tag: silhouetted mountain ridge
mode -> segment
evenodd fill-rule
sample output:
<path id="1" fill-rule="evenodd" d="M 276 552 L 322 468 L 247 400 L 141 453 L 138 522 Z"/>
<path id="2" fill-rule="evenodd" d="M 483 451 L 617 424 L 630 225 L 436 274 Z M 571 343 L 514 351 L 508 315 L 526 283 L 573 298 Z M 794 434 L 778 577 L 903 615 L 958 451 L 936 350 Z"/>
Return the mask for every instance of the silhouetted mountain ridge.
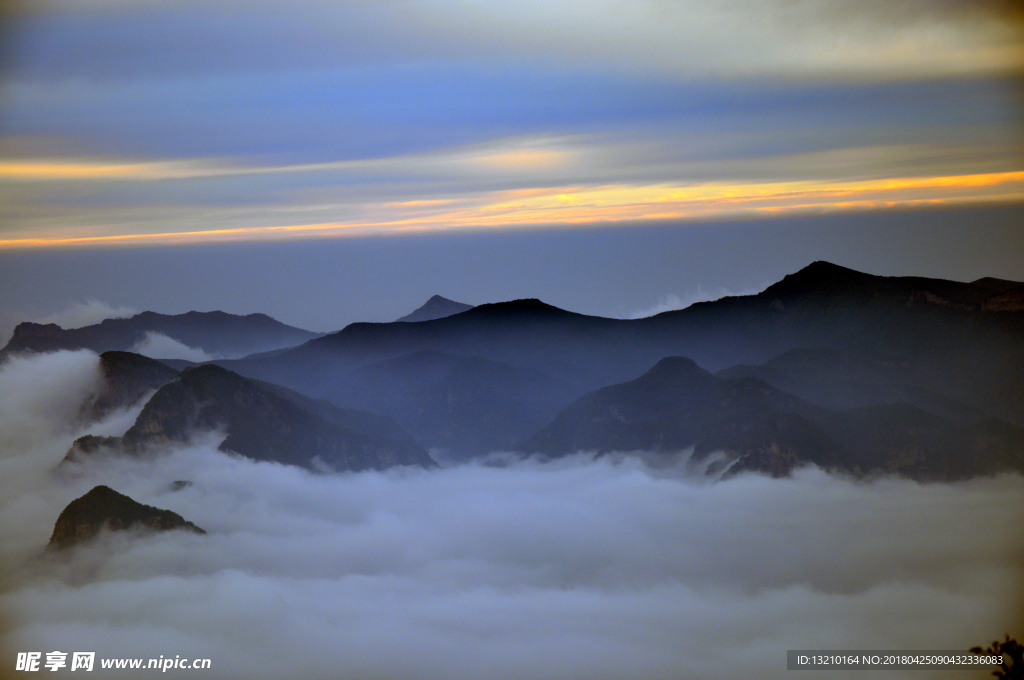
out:
<path id="1" fill-rule="evenodd" d="M 144 406 L 133 424 L 122 437 L 102 437 L 87 435 L 75 440 L 60 466 L 83 461 L 102 453 L 138 455 L 172 444 L 186 444 L 200 432 L 222 431 L 226 436 L 219 446 L 221 450 L 240 454 L 253 459 L 295 465 L 321 471 L 351 471 L 386 468 L 395 465 L 435 466 L 429 455 L 390 418 L 362 411 L 340 408 L 328 402 L 310 398 L 283 387 L 246 378 L 213 364 L 207 364 L 186 369 L 161 386 Z"/>
<path id="2" fill-rule="evenodd" d="M 638 320 L 607 319 L 568 312 L 534 299 L 482 305 L 453 316 L 419 323 L 357 324 L 269 357 L 256 357 L 234 362 L 217 362 L 245 375 L 281 384 L 312 396 L 326 396 L 340 378 L 358 367 L 424 350 L 478 357 L 522 369 L 533 369 L 578 387 L 577 394 L 634 379 L 665 356 L 686 356 L 714 371 L 739 365 L 758 366 L 794 348 L 822 348 L 850 352 L 871 351 L 908 358 L 917 389 L 941 399 L 966 405 L 967 409 L 1024 424 L 1024 312 L 1014 308 L 991 309 L 992 301 L 1016 292 L 1010 282 L 965 283 L 915 277 L 880 277 L 817 261 L 756 295 L 725 298 Z"/>
<path id="3" fill-rule="evenodd" d="M 157 389 L 175 378 L 179 372 L 158 361 L 134 353 L 118 351 L 109 351 L 100 355 L 100 366 L 104 379 L 102 391 L 87 407 L 92 420 L 97 420 L 117 409 L 126 407 L 136 403 L 147 393 Z"/>
<path id="4" fill-rule="evenodd" d="M 582 451 L 676 451 L 693 446 L 698 458 L 720 449 L 740 459 L 735 469 L 751 469 L 779 475 L 787 474 L 797 462 L 813 462 L 823 467 L 832 467 L 849 454 L 809 420 L 808 415 L 823 415 L 817 408 L 751 377 L 721 381 L 686 357 L 667 357 L 634 381 L 606 387 L 583 396 L 560 413 L 553 422 L 520 445 L 520 451 L 560 455 Z"/>
<path id="5" fill-rule="evenodd" d="M 299 344 L 314 338 L 319 334 L 285 325 L 264 314 L 234 315 L 219 311 L 205 312 L 194 311 L 178 315 L 168 315 L 151 312 L 143 312 L 129 318 L 107 319 L 97 324 L 75 329 L 64 329 L 55 324 L 22 323 L 17 326 L 10 341 L 0 352 L 0 356 L 26 351 L 47 352 L 59 350 L 88 349 L 101 353 L 112 350 L 129 351 L 144 342 L 148 333 L 159 333 L 192 348 L 200 349 L 211 355 L 230 356 L 241 356 Z"/>

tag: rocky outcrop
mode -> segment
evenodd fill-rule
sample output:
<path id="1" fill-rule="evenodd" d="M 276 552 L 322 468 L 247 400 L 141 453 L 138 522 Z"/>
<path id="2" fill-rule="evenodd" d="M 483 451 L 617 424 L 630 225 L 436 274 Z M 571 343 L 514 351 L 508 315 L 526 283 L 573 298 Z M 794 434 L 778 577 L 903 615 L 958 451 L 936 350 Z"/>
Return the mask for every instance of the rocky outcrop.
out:
<path id="1" fill-rule="evenodd" d="M 57 519 L 48 546 L 52 550 L 67 549 L 90 541 L 103 531 L 124 531 L 131 530 L 156 531 L 183 530 L 199 534 L 206 534 L 204 530 L 173 512 L 142 504 L 101 484 L 95 487 L 86 494 L 68 504 Z"/>
<path id="2" fill-rule="evenodd" d="M 92 435 L 86 435 L 75 440 L 58 467 L 62 467 L 70 463 L 80 462 L 95 456 L 102 451 L 121 452 L 122 437 L 108 437 Z"/>

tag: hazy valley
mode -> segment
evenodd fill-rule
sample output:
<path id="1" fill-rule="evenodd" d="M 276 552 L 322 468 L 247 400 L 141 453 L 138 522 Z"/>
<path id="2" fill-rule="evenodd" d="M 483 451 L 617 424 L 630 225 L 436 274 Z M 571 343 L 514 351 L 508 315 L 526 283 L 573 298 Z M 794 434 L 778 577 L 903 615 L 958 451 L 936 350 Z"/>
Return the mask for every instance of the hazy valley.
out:
<path id="1" fill-rule="evenodd" d="M 5 510 L 4 610 L 29 623 L 47 588 L 59 587 L 68 599 L 55 618 L 78 642 L 127 655 L 159 654 L 159 637 L 123 628 L 121 604 L 104 604 L 102 592 L 114 592 L 127 607 L 162 602 L 153 624 L 193 651 L 231 662 L 228 677 L 285 675 L 292 669 L 323 676 L 335 662 L 403 677 L 479 677 L 473 668 L 510 654 L 498 677 L 736 676 L 714 670 L 727 659 L 739 669 L 763 668 L 757 656 L 796 646 L 877 646 L 889 638 L 911 647 L 942 637 L 955 645 L 977 644 L 1011 627 L 1021 574 L 1019 541 L 994 540 L 1020 521 L 1024 450 L 1024 284 L 986 279 L 972 283 L 870 276 L 819 261 L 752 296 L 726 298 L 635 320 L 583 316 L 528 299 L 472 307 L 435 297 L 422 309 L 391 323 L 358 323 L 325 335 L 290 328 L 260 315 L 146 313 L 73 330 L 23 323 L 1 355 Z M 246 620 L 244 598 L 282 599 L 301 637 L 277 639 L 268 624 Z M 207 624 L 209 607 L 223 609 L 245 639 L 232 640 Z M 750 625 L 763 640 L 733 655 Z M 29 625 L 7 643 L 47 638 Z M 338 656 L 307 651 L 341 639 Z M 593 626 L 574 623 L 584 610 L 598 613 Z M 473 644 L 471 630 L 491 630 L 487 643 Z M 164 604 L 185 601 L 180 619 Z M 533 644 L 543 650 L 539 663 L 526 652 Z M 181 355 L 222 357 L 192 362 Z M 934 623 L 900 628 L 909 619 Z"/>

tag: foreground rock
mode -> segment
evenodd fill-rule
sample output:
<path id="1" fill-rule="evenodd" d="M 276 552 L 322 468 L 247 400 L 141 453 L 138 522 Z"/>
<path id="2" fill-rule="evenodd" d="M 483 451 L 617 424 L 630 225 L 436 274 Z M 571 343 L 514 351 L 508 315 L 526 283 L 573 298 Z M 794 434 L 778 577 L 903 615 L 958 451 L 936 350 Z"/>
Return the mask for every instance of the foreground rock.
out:
<path id="1" fill-rule="evenodd" d="M 155 531 L 183 530 L 205 535 L 204 530 L 173 512 L 142 504 L 101 484 L 95 487 L 85 495 L 69 503 L 57 519 L 48 545 L 49 549 L 64 549 L 85 543 L 96 537 L 102 530 L 113 531 L 140 530 Z"/>

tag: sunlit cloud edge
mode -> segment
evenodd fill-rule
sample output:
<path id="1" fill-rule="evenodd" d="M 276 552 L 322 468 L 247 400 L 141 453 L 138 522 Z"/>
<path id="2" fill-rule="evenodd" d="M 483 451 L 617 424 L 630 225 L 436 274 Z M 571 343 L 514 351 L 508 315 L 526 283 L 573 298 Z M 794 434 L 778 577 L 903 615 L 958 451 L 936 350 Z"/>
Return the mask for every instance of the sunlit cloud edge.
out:
<path id="1" fill-rule="evenodd" d="M 700 220 L 769 217 L 814 213 L 998 204 L 1024 202 L 1024 171 L 928 177 L 901 177 L 855 181 L 827 181 L 811 180 L 752 183 L 713 182 L 688 185 L 673 184 L 548 187 L 488 192 L 440 201 L 403 200 L 349 205 L 358 214 L 346 220 L 324 222 L 167 231 L 159 233 L 125 233 L 66 236 L 57 232 L 0 241 L 2 249 L 80 246 L 163 245 L 232 241 L 286 240 L 323 237 L 360 236 L 463 229 L 499 229 L 529 227 L 599 225 L 609 223 Z M 120 225 L 96 225 L 95 232 L 116 228 Z"/>

